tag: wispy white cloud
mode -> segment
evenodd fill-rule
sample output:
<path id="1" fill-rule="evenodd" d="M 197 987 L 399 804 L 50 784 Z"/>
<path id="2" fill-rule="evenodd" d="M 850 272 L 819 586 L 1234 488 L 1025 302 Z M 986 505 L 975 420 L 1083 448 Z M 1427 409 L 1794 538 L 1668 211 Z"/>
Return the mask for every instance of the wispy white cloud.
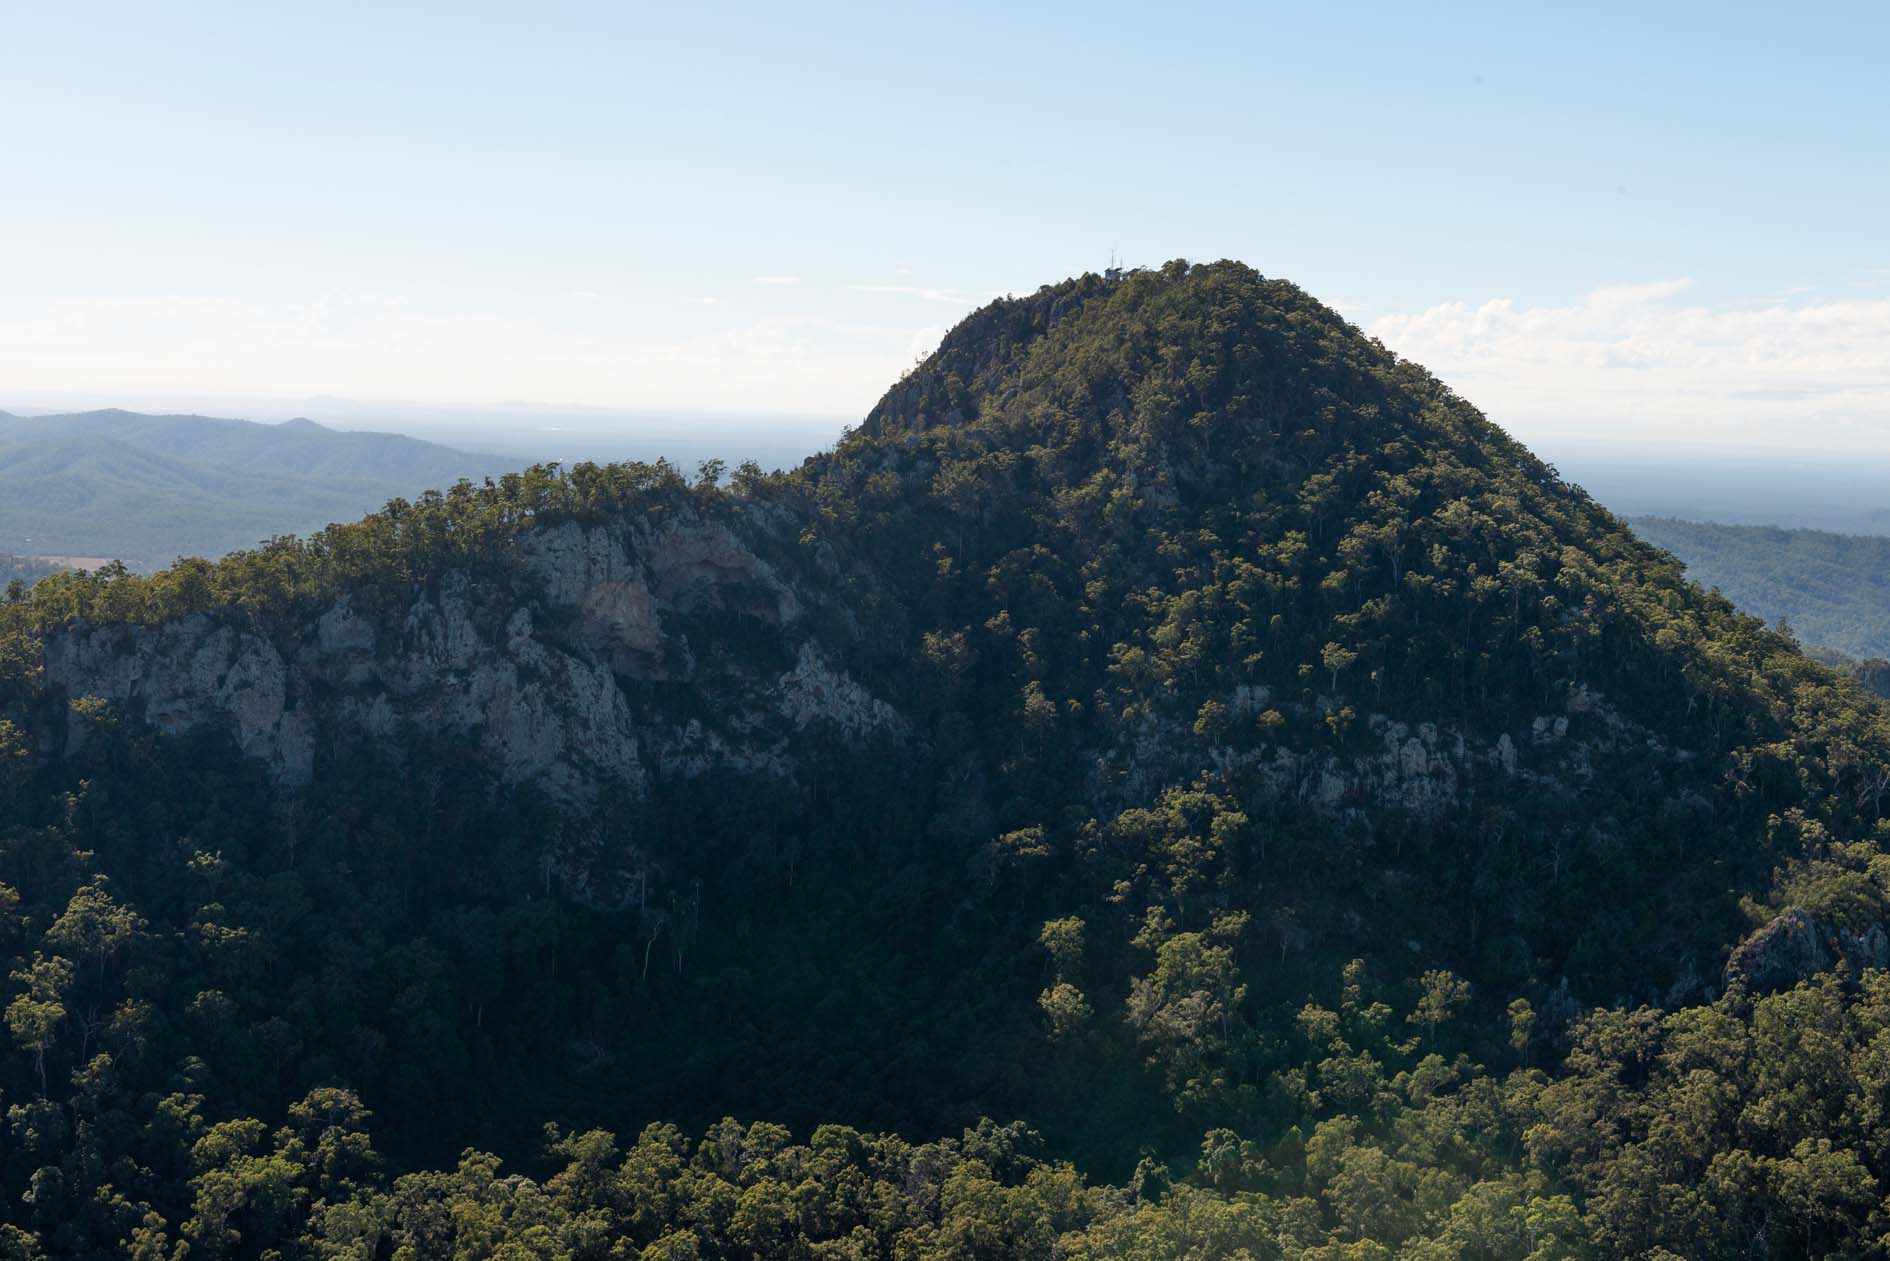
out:
<path id="1" fill-rule="evenodd" d="M 1689 304 L 1680 300 L 1690 286 L 1685 278 L 1599 288 L 1567 306 L 1522 306 L 1508 299 L 1443 304 L 1415 313 L 1383 316 L 1366 327 L 1389 347 L 1431 368 L 1498 421 L 1527 436 L 1545 433 L 1890 449 L 1890 297 L 1823 300 L 1792 293 L 1748 304 Z"/>
<path id="2" fill-rule="evenodd" d="M 755 277 L 755 283 L 759 285 L 783 287 L 797 285 L 801 282 L 801 277 L 792 275 L 768 275 Z"/>
<path id="3" fill-rule="evenodd" d="M 918 298 L 925 301 L 964 306 L 977 305 L 977 299 L 948 288 L 938 288 L 899 284 L 854 284 L 847 287 L 857 292 L 899 295 Z"/>
<path id="4" fill-rule="evenodd" d="M 720 305 L 721 301 L 719 298 L 712 296 L 696 296 L 685 299 L 686 302 L 692 305 L 707 306 L 713 306 Z"/>

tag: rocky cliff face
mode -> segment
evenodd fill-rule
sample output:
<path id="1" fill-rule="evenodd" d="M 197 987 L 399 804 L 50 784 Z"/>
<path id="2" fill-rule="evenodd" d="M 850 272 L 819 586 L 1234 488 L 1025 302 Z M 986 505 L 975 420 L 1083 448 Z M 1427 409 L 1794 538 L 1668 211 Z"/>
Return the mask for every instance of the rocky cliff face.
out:
<path id="1" fill-rule="evenodd" d="M 917 724 L 846 669 L 854 638 L 847 615 L 809 616 L 830 599 L 832 573 L 785 573 L 762 555 L 784 527 L 757 514 L 537 528 L 520 536 L 504 577 L 451 571 L 400 599 L 371 604 L 346 595 L 298 621 L 266 628 L 233 613 L 194 616 L 156 626 L 79 626 L 47 638 L 47 678 L 70 697 L 99 696 L 172 735 L 207 727 L 226 731 L 286 789 L 314 781 L 336 739 L 367 739 L 395 760 L 414 739 L 447 737 L 474 745 L 501 783 L 533 785 L 580 811 L 610 791 L 640 797 L 659 779 L 725 770 L 791 779 L 818 740 L 924 742 Z M 1135 802 L 1206 767 L 1241 775 L 1279 805 L 1341 819 L 1387 808 L 1433 822 L 1461 806 L 1486 784 L 1501 792 L 1586 783 L 1608 751 L 1629 747 L 1684 761 L 1593 693 L 1579 687 L 1565 696 L 1564 712 L 1536 716 L 1512 735 L 1469 736 L 1452 724 L 1367 713 L 1361 720 L 1369 738 L 1349 756 L 1309 747 L 1292 737 L 1245 751 L 1201 745 L 1183 726 L 1152 721 L 1130 742 L 1097 750 L 1092 791 L 1098 808 Z M 992 815 L 977 768 L 956 767 L 943 776 L 932 830 L 982 841 Z M 1247 722 L 1271 703 L 1266 688 L 1244 688 L 1227 700 L 1234 717 Z"/>
<path id="2" fill-rule="evenodd" d="M 1330 819 L 1360 819 L 1370 811 L 1392 810 L 1429 823 L 1441 820 L 1480 794 L 1581 793 L 1605 773 L 1611 759 L 1630 753 L 1648 775 L 1661 775 L 1696 758 L 1694 751 L 1669 747 L 1654 731 L 1623 716 L 1602 694 L 1578 685 L 1559 697 L 1559 711 L 1532 715 L 1513 732 L 1473 732 L 1450 720 L 1369 712 L 1357 720 L 1363 734 L 1344 754 L 1294 734 L 1256 748 L 1200 747 L 1181 722 L 1148 721 L 1131 745 L 1099 757 L 1096 781 L 1123 784 L 1130 797 L 1151 793 L 1154 785 L 1192 777 L 1204 765 L 1263 787 L 1270 802 L 1307 809 Z M 1248 724 L 1273 703 L 1266 688 L 1242 687 L 1225 700 L 1233 721 Z M 1287 705 L 1305 723 L 1322 721 L 1333 710 L 1332 698 L 1321 696 L 1311 709 Z"/>
<path id="3" fill-rule="evenodd" d="M 1890 966 L 1890 933 L 1883 924 L 1873 922 L 1852 928 L 1793 907 L 1762 926 L 1732 951 L 1725 969 L 1725 984 L 1759 995 L 1785 989 L 1843 963 L 1854 976 L 1868 969 Z"/>
<path id="4" fill-rule="evenodd" d="M 569 523 L 525 533 L 505 578 L 449 572 L 404 600 L 374 609 L 346 596 L 301 622 L 266 628 L 233 614 L 196 616 L 154 627 L 76 627 L 46 640 L 47 679 L 70 696 L 102 696 L 172 735 L 207 726 L 225 728 L 285 786 L 303 785 L 322 773 L 322 751 L 333 738 L 368 737 L 395 758 L 414 736 L 455 738 L 474 744 L 502 782 L 534 784 L 579 807 L 610 787 L 641 795 L 653 775 L 698 773 L 715 765 L 792 777 L 798 738 L 814 727 L 845 741 L 906 734 L 903 719 L 835 664 L 846 650 L 805 618 L 806 595 L 756 552 L 766 523 L 687 518 L 585 527 Z M 695 703 L 682 721 L 656 702 L 657 685 L 687 684 Z"/>

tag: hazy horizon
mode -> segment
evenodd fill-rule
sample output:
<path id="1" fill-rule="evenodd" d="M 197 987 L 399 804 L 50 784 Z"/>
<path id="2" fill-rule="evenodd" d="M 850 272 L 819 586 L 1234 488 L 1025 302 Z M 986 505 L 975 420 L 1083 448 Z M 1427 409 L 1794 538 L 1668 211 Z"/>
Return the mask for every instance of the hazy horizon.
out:
<path id="1" fill-rule="evenodd" d="M 59 403 L 23 404 L 0 397 L 0 411 L 25 417 L 114 409 L 152 415 L 191 415 L 274 424 L 305 418 L 339 431 L 400 434 L 464 451 L 530 463 L 666 459 L 687 471 L 703 460 L 756 461 L 766 468 L 789 468 L 832 446 L 857 417 L 531 404 L 430 404 L 321 397 L 290 399 L 171 398 L 140 405 L 133 399 L 75 395 Z M 1674 439 L 1657 433 L 1636 439 L 1594 434 L 1541 435 L 1526 444 L 1565 477 L 1621 516 L 1664 516 L 1696 521 L 1879 535 L 1890 533 L 1890 452 L 1865 452 Z"/>
<path id="2" fill-rule="evenodd" d="M 343 431 L 396 433 L 462 449 L 539 460 L 599 460 L 652 459 L 667 452 L 721 442 L 741 447 L 746 457 L 779 467 L 831 447 L 861 417 L 720 410 L 643 409 L 511 401 L 488 404 L 363 400 L 324 396 L 290 399 L 171 396 L 147 402 L 138 398 L 81 394 L 19 404 L 0 396 L 0 411 L 18 416 L 49 416 L 115 409 L 147 415 L 192 415 L 276 425 L 301 418 Z M 654 454 L 638 454 L 638 447 L 654 448 Z"/>
<path id="3" fill-rule="evenodd" d="M 624 407 L 584 402 L 513 399 L 489 401 L 362 398 L 323 393 L 300 396 L 71 392 L 0 393 L 0 412 L 25 417 L 119 410 L 147 415 L 190 415 L 276 424 L 304 418 L 340 430 L 393 432 L 454 445 L 497 443 L 485 449 L 507 454 L 541 434 L 564 432 L 628 438 L 703 434 L 761 438 L 773 446 L 801 444 L 805 455 L 832 445 L 846 429 L 863 421 L 868 408 L 852 414 L 713 407 Z M 1788 433 L 1675 435 L 1647 426 L 1632 434 L 1576 425 L 1545 428 L 1509 423 L 1485 411 L 1487 417 L 1552 465 L 1571 455 L 1583 458 L 1643 453 L 1655 457 L 1692 458 L 1702 454 L 1735 461 L 1745 459 L 1890 463 L 1890 447 L 1879 450 L 1809 443 Z"/>

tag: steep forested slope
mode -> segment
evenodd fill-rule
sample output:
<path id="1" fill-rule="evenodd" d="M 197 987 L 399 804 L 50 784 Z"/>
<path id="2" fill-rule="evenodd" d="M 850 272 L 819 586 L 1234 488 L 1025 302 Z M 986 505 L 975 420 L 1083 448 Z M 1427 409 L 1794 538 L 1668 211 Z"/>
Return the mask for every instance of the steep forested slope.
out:
<path id="1" fill-rule="evenodd" d="M 1710 593 L 1413 364 L 1401 362 L 1291 285 L 1231 263 L 1074 280 L 974 313 L 833 452 L 785 475 L 633 466 L 540 470 L 396 504 L 360 523 L 152 577 L 55 575 L 5 606 L 0 949 L 12 955 L 3 1169 L 18 1252 L 205 1256 L 1487 1256 L 1868 1254 L 1885 1230 L 1884 1026 L 1890 726 L 1879 703 Z"/>

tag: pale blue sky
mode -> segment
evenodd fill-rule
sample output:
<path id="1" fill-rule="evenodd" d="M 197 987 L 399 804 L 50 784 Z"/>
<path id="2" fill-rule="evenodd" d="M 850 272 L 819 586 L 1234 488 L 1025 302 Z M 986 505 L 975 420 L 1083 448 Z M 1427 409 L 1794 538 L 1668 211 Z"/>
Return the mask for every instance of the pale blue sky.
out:
<path id="1" fill-rule="evenodd" d="M 1569 430 L 1696 436 L 1717 425 L 1745 441 L 1890 442 L 1890 5 L 1418 6 L 831 6 L 64 4 L 0 2 L 0 405 L 109 397 L 155 406 L 180 398 L 340 396 L 855 414 L 974 302 L 1108 263 L 1233 256 L 1293 280 L 1449 378 L 1518 432 Z"/>

